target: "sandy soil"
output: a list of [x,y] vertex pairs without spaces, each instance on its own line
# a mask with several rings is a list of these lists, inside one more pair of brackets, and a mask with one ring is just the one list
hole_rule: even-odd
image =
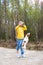
[[43,65],[43,51],[38,51],[30,50],[32,51],[28,50],[25,50],[25,58],[17,58],[16,55],[16,50],[15,49],[11,49],[0,47],[0,65]]

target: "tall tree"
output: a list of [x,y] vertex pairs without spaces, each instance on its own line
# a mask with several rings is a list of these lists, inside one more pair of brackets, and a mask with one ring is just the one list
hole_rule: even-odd
[[8,26],[7,28],[8,21],[7,12],[8,0],[5,0],[3,1],[4,5],[4,11],[5,15],[4,13],[5,21],[5,37],[6,35],[5,40],[9,39],[8,38]]
[[[39,0],[34,0],[35,2],[35,9],[36,11],[35,18],[37,19],[35,23],[34,22],[35,26],[33,27],[35,27],[36,39],[37,42],[38,40],[38,24],[39,20],[40,16],[39,15]],[[36,17],[36,16],[37,16],[37,17]],[[39,17],[38,17],[38,16],[39,16]]]
[[1,26],[2,22],[1,24],[2,20],[2,16],[1,12],[2,14],[1,9],[1,0],[0,1],[0,40],[1,38]]
[[41,2],[41,18],[40,25],[41,23],[41,27],[40,34],[42,39],[43,37],[43,2]]

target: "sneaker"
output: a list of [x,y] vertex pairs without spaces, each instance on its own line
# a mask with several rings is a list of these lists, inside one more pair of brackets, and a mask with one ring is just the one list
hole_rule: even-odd
[[19,58],[22,56],[17,56]]
[[17,57],[20,58],[22,56],[18,54],[17,53]]
[[25,55],[21,55],[22,58],[25,58]]

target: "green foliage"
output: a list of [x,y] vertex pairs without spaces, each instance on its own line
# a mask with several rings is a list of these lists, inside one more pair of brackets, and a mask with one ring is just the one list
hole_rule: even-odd
[[[14,22],[16,22],[16,24],[18,23],[19,20],[21,20],[24,21],[27,26],[28,29],[26,33],[29,32],[31,33],[30,40],[36,40],[37,37],[38,35],[37,34],[38,34],[38,25],[41,19],[41,12],[40,12],[40,8],[39,7],[37,8],[38,4],[37,5],[34,5],[34,7],[32,7],[33,6],[28,3],[28,0],[6,0],[6,5],[5,5],[5,3],[2,4],[1,2],[1,11],[0,11],[1,21],[2,23],[1,24],[2,25],[2,28],[5,28],[5,24],[6,24],[6,29],[5,29],[7,31],[7,35],[9,37],[10,36],[11,39],[13,34],[14,35]],[[7,36],[5,35],[6,33],[5,32],[1,34],[1,37],[4,38]],[[5,16],[5,6],[6,6],[6,16]],[[7,22],[8,21],[8,23],[6,24],[6,22],[5,22],[5,17]],[[3,24],[3,22],[5,23]],[[5,1],[5,0],[4,0]],[[4,25],[4,26],[3,25]],[[0,28],[1,28],[1,27]]]

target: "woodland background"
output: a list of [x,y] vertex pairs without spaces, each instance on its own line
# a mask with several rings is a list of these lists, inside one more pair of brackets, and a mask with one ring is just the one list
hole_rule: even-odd
[[[30,35],[30,43],[29,43],[30,44],[30,47],[28,47],[30,49],[32,47],[33,50],[33,47],[34,47],[34,49],[37,49],[40,48],[41,45],[41,48],[43,48],[43,2],[40,3],[39,5],[39,0],[34,0],[34,5],[31,0],[0,0],[0,46],[5,46],[5,47],[15,47],[16,43],[15,43],[16,41],[15,40],[16,40],[15,35],[16,33],[15,33],[15,28],[20,20],[22,21],[25,22],[26,25],[27,25],[28,30],[25,32],[25,34],[29,32],[32,34]],[[29,46],[29,45],[28,46]]]

